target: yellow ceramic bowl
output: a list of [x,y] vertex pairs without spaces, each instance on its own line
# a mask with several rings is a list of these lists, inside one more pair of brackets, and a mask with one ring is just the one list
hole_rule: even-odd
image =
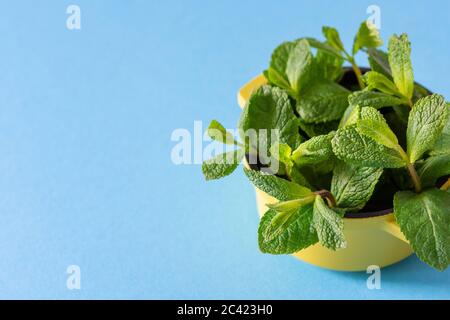
[[[347,248],[336,251],[330,250],[319,244],[310,247],[293,254],[293,255],[301,260],[317,266],[333,270],[348,271],[365,271],[368,266],[375,265],[381,267],[387,266],[403,260],[412,254],[412,250],[408,242],[404,237],[395,221],[394,217],[392,213],[388,213],[364,218],[344,218],[344,232],[347,242]],[[241,107],[244,107],[252,92],[262,85],[266,83],[264,76],[260,75],[241,88],[238,94],[238,102]],[[261,217],[268,209],[266,205],[277,202],[277,200],[255,187],[258,212]]]

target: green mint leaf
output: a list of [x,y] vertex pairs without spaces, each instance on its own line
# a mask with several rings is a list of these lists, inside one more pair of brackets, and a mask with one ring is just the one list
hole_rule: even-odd
[[333,55],[338,58],[343,58],[342,53],[338,50],[329,44],[327,43],[325,43],[313,38],[305,37],[307,38],[301,38],[307,40],[310,46],[313,48],[325,51],[326,52]]
[[277,47],[273,53],[268,71],[269,80],[276,85],[286,89],[294,95],[297,95],[301,89],[309,80],[309,79],[313,64],[313,58],[308,41],[306,40],[301,40],[296,42],[286,42]]
[[[311,226],[313,215],[313,207],[311,203],[291,212],[286,212],[280,217],[277,211],[270,209],[265,213],[260,222],[258,232],[258,241],[260,250],[264,253],[277,254],[291,254],[315,244],[318,240],[316,231]],[[278,216],[279,222],[274,225],[281,226],[274,231],[269,230],[273,228],[272,220]]]
[[[333,154],[328,160],[317,163],[312,164],[300,167],[303,171],[304,172],[309,170],[314,172],[319,176],[319,180],[321,175],[327,175],[323,177],[326,181],[331,182],[331,176],[328,176],[327,174],[332,172],[333,169],[336,161],[336,159]],[[329,183],[325,186],[323,186],[319,189],[328,189],[329,185]]]
[[338,51],[344,51],[344,46],[340,38],[338,31],[334,28],[326,26],[325,25],[322,29],[323,34],[326,39],[328,44]]
[[309,43],[305,40],[301,40],[296,43],[288,59],[286,67],[286,74],[293,90],[296,93],[300,92],[304,85],[308,82],[310,73],[312,68],[313,60]]
[[352,125],[339,129],[332,140],[332,145],[333,151],[338,158],[344,161],[358,166],[386,168],[397,168],[406,166],[405,161],[400,156],[398,152],[379,144],[369,137],[358,132],[355,125]]
[[375,25],[365,20],[361,25],[356,36],[354,40],[353,51],[353,56],[362,48],[375,48],[381,46],[383,43],[378,30]]
[[241,149],[237,149],[237,150],[217,155],[217,156],[211,159],[204,161],[202,165],[202,171],[206,180],[210,180],[217,179],[224,177],[232,173],[237,167],[240,163],[244,155],[244,151]]
[[313,226],[317,232],[318,238],[321,244],[329,249],[334,250],[345,248],[347,245],[343,231],[344,227],[344,223],[341,215],[337,213],[326,205],[324,201],[321,196],[317,196],[314,203],[313,218]]
[[333,82],[319,82],[310,86],[305,89],[297,100],[297,104],[296,107],[301,119],[305,122],[310,123],[321,123],[340,119],[348,105],[348,95],[351,93],[347,89]]
[[318,124],[314,123],[307,123],[301,120],[299,120],[299,125],[300,129],[305,132],[307,136],[311,138],[319,135],[323,135],[335,130],[338,128],[339,121],[336,120],[322,123]]
[[339,128],[343,128],[350,125],[356,124],[360,117],[360,115],[361,107],[355,104],[350,104],[347,108],[343,115],[339,124]]
[[302,186],[304,186],[310,189],[314,189],[314,188],[309,181],[305,176],[305,175],[301,173],[298,167],[294,166],[290,169],[289,174],[291,181]]
[[401,94],[411,100],[414,90],[414,80],[413,71],[410,58],[411,52],[411,48],[410,43],[406,34],[402,34],[401,36],[394,35],[389,39],[388,54],[389,62],[391,69],[394,82],[398,89]]
[[326,135],[316,136],[301,144],[299,146],[292,154],[292,160],[298,165],[315,164],[330,159],[333,155],[331,144],[331,140],[334,135],[334,131]]
[[391,107],[401,105],[406,102],[392,95],[381,92],[369,91],[365,90],[363,91],[359,91],[352,93],[349,97],[349,101],[350,105],[358,105],[361,107],[372,107],[378,109],[385,107]]
[[[273,143],[278,142],[285,143],[295,149],[301,141],[301,137],[298,130],[298,120],[295,115],[287,94],[280,88],[268,86],[262,86],[250,97],[249,101],[245,107],[241,116],[239,126],[241,130],[241,134],[248,132],[256,132],[258,142],[259,146],[253,145],[251,146],[262,154],[267,151],[267,155],[272,143],[272,137],[271,130],[276,128],[279,132],[279,141],[273,141]],[[244,135],[241,140],[248,141]],[[266,134],[260,129],[267,129]]]
[[449,212],[450,204],[450,193],[436,189],[431,189],[418,194],[407,191],[397,193],[394,198],[394,209],[396,221],[400,226],[402,232],[408,240],[418,257],[426,263],[439,270],[444,270],[450,264],[450,216]]
[[[431,155],[435,155],[450,154],[450,116],[449,114],[447,121],[447,122],[443,129],[441,134],[430,153]],[[449,106],[449,104],[446,105]]]
[[295,42],[284,42],[275,49],[272,54],[269,68],[266,71],[266,77],[270,83],[272,83],[280,87],[290,90],[291,86],[288,78],[286,73],[287,65],[289,57],[295,46]]
[[371,71],[364,74],[363,78],[366,83],[367,87],[367,90],[375,90],[375,89],[387,94],[392,95],[400,96],[401,94],[398,90],[395,84],[388,78],[382,74],[374,71]]
[[433,148],[437,140],[440,136],[447,122],[449,111],[449,107],[441,95],[433,94],[433,95],[423,98],[417,101],[410,112],[408,121],[407,134],[407,150],[412,164],[419,159],[427,151]]
[[278,212],[284,212],[288,211],[295,210],[307,204],[313,203],[316,195],[312,192],[309,194],[294,200],[282,201],[279,202],[274,204],[267,204],[267,207],[274,210]]
[[207,130],[208,135],[214,140],[217,141],[221,142],[225,144],[236,145],[238,145],[238,142],[234,139],[233,135],[224,128],[223,125],[216,120],[212,120]]
[[422,183],[422,186],[426,187],[430,187],[434,186],[438,178],[443,177],[450,174],[450,153],[448,154],[444,154],[430,157],[421,163],[417,162],[418,169],[417,171]]
[[275,204],[266,204],[269,208],[274,210],[278,213],[273,218],[264,235],[264,241],[270,241],[282,234],[289,226],[292,223],[296,221],[296,215],[300,208],[306,205],[312,204],[314,201],[316,196],[314,193],[310,193],[310,195],[294,200],[279,202]]
[[309,195],[311,192],[311,190],[305,187],[273,175],[268,174],[258,171],[246,169],[244,167],[244,171],[249,180],[260,190],[267,193],[280,201],[284,201],[293,200]]
[[372,195],[376,185],[383,171],[381,168],[359,167],[340,161],[339,161],[334,168],[331,186],[331,192],[335,197],[338,207],[345,209],[348,211],[357,211],[363,208]]
[[331,181],[331,172],[333,168],[335,161],[325,161],[315,165],[303,166],[298,168],[301,173],[310,183],[313,187],[312,190],[316,190],[329,189]]
[[277,143],[273,145],[272,146],[270,150],[271,155],[274,156],[275,159],[284,164],[289,168],[293,167],[293,162],[291,159],[292,150],[290,146],[286,144],[281,143]]
[[389,127],[386,121],[381,113],[374,108],[370,107],[365,107],[361,109],[360,120],[357,121],[357,130],[364,135],[368,136],[374,140],[378,143],[383,145],[389,148],[399,148],[398,141],[396,136]]
[[292,209],[280,211],[274,209],[277,213],[271,220],[269,225],[264,229],[263,240],[266,243],[271,241],[275,239],[280,236],[283,232],[287,230],[292,223],[294,223],[297,217],[298,207]]
[[318,49],[315,57],[314,58],[314,65],[316,77],[319,79],[323,79],[332,81],[337,82],[342,76],[344,72],[343,67],[344,59],[328,52],[320,49]]
[[386,76],[387,78],[392,79],[390,65],[389,66],[388,54],[381,50],[373,48],[369,48],[368,53],[369,57],[368,57],[371,70],[382,74]]

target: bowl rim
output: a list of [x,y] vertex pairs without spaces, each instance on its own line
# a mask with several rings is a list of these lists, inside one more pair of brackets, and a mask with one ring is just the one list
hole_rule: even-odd
[[378,210],[380,211],[364,212],[350,212],[345,213],[344,218],[351,219],[357,219],[370,218],[379,217],[391,214],[394,212],[393,208],[388,208],[390,209]]

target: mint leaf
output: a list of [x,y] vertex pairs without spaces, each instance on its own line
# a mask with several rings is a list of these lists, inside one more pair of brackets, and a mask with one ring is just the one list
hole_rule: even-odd
[[418,163],[418,168],[417,172],[421,180],[423,186],[427,187],[434,186],[438,178],[443,177],[450,174],[450,154],[439,155],[430,157],[422,163]]
[[[301,139],[298,130],[298,121],[295,115],[287,94],[282,89],[268,86],[262,86],[252,95],[244,109],[240,119],[239,127],[244,134],[252,131],[256,132],[258,142],[259,146],[255,145],[254,140],[252,147],[260,152],[258,153],[263,155],[266,150],[268,155],[269,149],[274,141],[272,143],[272,129],[278,130],[280,143],[285,143],[294,148],[300,143]],[[244,135],[241,140],[248,141]],[[260,129],[267,129],[266,134]]]
[[318,49],[314,60],[315,74],[318,79],[324,79],[332,81],[338,81],[342,76],[344,72],[342,67],[344,62],[344,59],[331,54],[326,51]]
[[298,93],[309,80],[309,74],[311,71],[313,60],[309,44],[305,39],[296,43],[291,54],[289,56],[286,67],[286,74],[291,85],[291,87],[295,93]]
[[450,259],[450,216],[449,212],[450,204],[450,193],[436,189],[431,189],[418,194],[407,191],[397,193],[394,198],[394,207],[395,217],[399,225],[402,232],[408,240],[418,257],[428,264],[439,270],[443,270],[449,265]]
[[221,142],[225,144],[231,144],[238,145],[239,143],[234,139],[233,135],[224,128],[223,125],[216,120],[212,120],[207,130],[208,135],[213,139],[213,140]]
[[217,155],[217,156],[211,159],[204,161],[202,165],[202,171],[206,179],[206,180],[210,180],[217,179],[224,177],[232,173],[237,167],[241,161],[244,155],[244,151],[241,149],[237,149],[237,150]]
[[374,71],[370,71],[365,74],[364,74],[363,78],[367,85],[367,90],[373,90],[375,89],[387,94],[392,95],[400,96],[401,94],[398,90],[395,84],[388,78],[382,74]]
[[278,237],[289,228],[290,225],[295,222],[299,208],[297,207],[292,209],[281,211],[274,209],[272,209],[276,211],[276,215],[274,215],[272,219],[265,229],[261,235],[263,238],[263,242],[266,243],[271,241]]
[[359,166],[387,168],[397,168],[406,166],[405,162],[396,151],[379,144],[369,137],[358,132],[355,125],[351,125],[338,130],[332,140],[332,145],[333,151],[338,158],[344,161]]
[[320,135],[324,135],[338,128],[339,121],[336,120],[317,124],[315,123],[307,123],[301,120],[299,120],[299,125],[300,129],[305,132],[307,136],[311,138]]
[[396,86],[401,94],[411,100],[414,90],[414,80],[413,71],[410,58],[411,50],[410,43],[406,34],[402,34],[401,36],[394,35],[389,39],[388,54],[389,62],[391,69],[394,82]]
[[308,37],[304,37],[306,38],[301,38],[307,40],[310,46],[314,48],[322,50],[328,53],[333,55],[338,58],[343,58],[342,53],[338,50],[329,44],[327,43],[322,42],[316,39]]
[[271,209],[275,210],[277,213],[271,221],[270,226],[267,227],[265,231],[264,238],[265,242],[272,240],[282,234],[289,226],[292,223],[296,220],[296,215],[300,208],[304,206],[309,205],[314,202],[316,195],[310,192],[310,195],[294,200],[287,201],[274,204],[268,204],[267,206]]
[[378,109],[385,107],[389,107],[401,105],[405,103],[404,101],[394,96],[382,92],[368,91],[358,91],[351,94],[348,99],[351,105],[358,105],[361,107],[372,107]]
[[340,119],[348,105],[348,96],[350,92],[343,87],[333,82],[319,82],[321,83],[316,83],[306,88],[301,94],[301,95],[297,101],[296,107],[301,119],[305,122],[310,123],[321,123]]
[[338,31],[334,28],[326,26],[325,25],[322,29],[323,35],[324,35],[326,39],[328,44],[338,51],[344,51],[344,46],[340,38]]
[[361,25],[356,36],[354,40],[353,51],[353,56],[362,48],[375,48],[381,46],[384,42],[381,40],[379,32],[375,25],[365,20]]
[[302,186],[304,186],[310,189],[314,189],[310,182],[309,181],[300,171],[298,167],[294,166],[290,169],[290,170],[289,174],[291,181]]
[[310,51],[310,47],[307,40],[301,40],[296,42],[286,42],[277,47],[273,53],[268,71],[268,76],[270,81],[275,84],[290,91],[295,96],[308,81],[312,67],[313,59],[312,55]]
[[[277,211],[270,209],[265,213],[260,222],[258,232],[258,241],[260,250],[264,253],[277,254],[287,254],[294,253],[311,245],[315,244],[318,240],[316,231],[311,226],[313,215],[313,207],[311,203],[291,212],[284,213],[282,217],[278,216],[279,214]],[[273,227],[272,221],[277,215],[281,225],[275,232],[271,230]],[[280,225],[278,222],[276,225]]]
[[291,147],[286,144],[280,144],[279,143],[272,145],[272,146],[270,150],[271,155],[277,160],[282,163],[289,169],[294,165],[292,160],[291,159],[292,150]]
[[[312,171],[317,174],[318,178],[321,179],[325,179],[322,181],[326,181],[331,182],[331,176],[325,175],[333,171],[334,166],[337,159],[333,156],[331,156],[328,160],[313,164],[302,166],[299,168],[304,172],[308,171]],[[320,189],[326,189],[330,186],[328,182],[327,185],[322,186]]]
[[270,83],[274,84],[282,88],[290,90],[291,86],[288,78],[286,73],[287,65],[289,57],[295,46],[295,42],[284,42],[275,49],[272,54],[269,68],[266,71],[265,75]]
[[[303,206],[311,203],[314,202],[315,198],[316,195],[314,193],[310,192],[310,193],[306,195],[294,200],[282,201],[279,202],[274,204],[267,204],[268,207],[278,212],[284,212],[288,211],[295,210]],[[272,224],[278,220],[276,219],[275,218]]]
[[317,196],[314,203],[313,220],[313,225],[317,232],[318,238],[321,244],[329,249],[334,250],[345,248],[347,244],[345,237],[343,232],[344,224],[342,217],[337,213],[326,205],[324,201],[321,196]]
[[[441,134],[430,153],[431,155],[435,155],[450,154],[450,116],[449,114],[447,122],[443,129]],[[449,106],[449,104],[446,105]]]
[[449,111],[449,107],[442,96],[435,94],[418,100],[413,107],[409,115],[407,131],[407,149],[411,164],[420,159],[424,152],[432,149],[437,140],[440,136],[447,122]]
[[396,136],[389,127],[386,121],[381,113],[374,108],[368,107],[364,107],[361,111],[360,120],[357,121],[357,130],[364,135],[368,136],[374,140],[378,143],[383,145],[389,148],[399,148],[398,141]]
[[305,187],[273,175],[268,174],[258,171],[246,169],[244,167],[244,172],[249,179],[256,187],[262,191],[267,193],[280,201],[284,201],[293,200],[309,195],[311,192],[311,190]]
[[360,113],[361,109],[357,104],[350,104],[347,108],[343,115],[339,124],[339,128],[342,128],[351,125],[356,124],[360,117]]
[[326,135],[316,136],[301,144],[299,146],[292,154],[292,160],[298,165],[315,164],[329,159],[333,154],[331,144],[331,140],[334,135],[334,131]]
[[369,57],[368,57],[371,70],[382,74],[386,76],[387,78],[392,79],[390,65],[389,66],[388,54],[381,50],[373,48],[369,48],[368,53]]
[[338,207],[351,211],[357,211],[363,208],[372,195],[376,185],[383,171],[381,168],[359,167],[340,161],[339,161],[335,167],[333,172],[333,176],[331,186],[331,192],[335,197]]

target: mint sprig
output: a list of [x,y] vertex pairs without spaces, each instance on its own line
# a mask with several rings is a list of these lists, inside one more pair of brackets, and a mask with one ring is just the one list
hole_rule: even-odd
[[329,27],[323,27],[322,31],[326,40],[325,44],[319,41],[311,38],[307,38],[311,46],[321,50],[327,51],[327,52],[347,61],[351,64],[358,81],[360,88],[363,89],[365,85],[362,79],[362,75],[361,71],[357,65],[355,59],[356,54],[363,49],[377,48],[383,44],[379,32],[376,28],[376,26],[367,21],[362,23],[355,37],[351,54],[345,48],[338,32],[335,28]]
[[[257,240],[263,253],[280,254],[294,253],[317,243],[333,251],[346,248],[344,216],[346,212],[366,212],[379,205],[379,199],[395,199],[378,210],[394,208],[394,215],[403,233],[420,259],[439,270],[444,270],[450,263],[450,105],[442,95],[434,94],[415,82],[411,58],[411,44],[406,34],[389,38],[387,53],[381,50],[382,41],[378,31],[371,23],[363,22],[356,33],[351,50],[347,50],[337,30],[331,27],[322,27],[323,41],[308,37],[282,43],[273,51],[268,68],[263,72],[268,83],[253,92],[243,111],[239,122],[240,136],[239,141],[218,122],[212,121],[207,132],[212,139],[235,148],[205,161],[201,167],[206,180],[221,178],[233,172],[245,155],[258,161],[245,168],[244,173],[255,187],[276,199],[276,203],[267,204],[268,209],[260,221]],[[366,53],[371,70],[363,74],[354,59],[359,52]],[[350,72],[342,66],[346,60],[357,80],[350,84],[344,74]],[[271,161],[278,163],[278,170],[270,171],[264,166]]]

